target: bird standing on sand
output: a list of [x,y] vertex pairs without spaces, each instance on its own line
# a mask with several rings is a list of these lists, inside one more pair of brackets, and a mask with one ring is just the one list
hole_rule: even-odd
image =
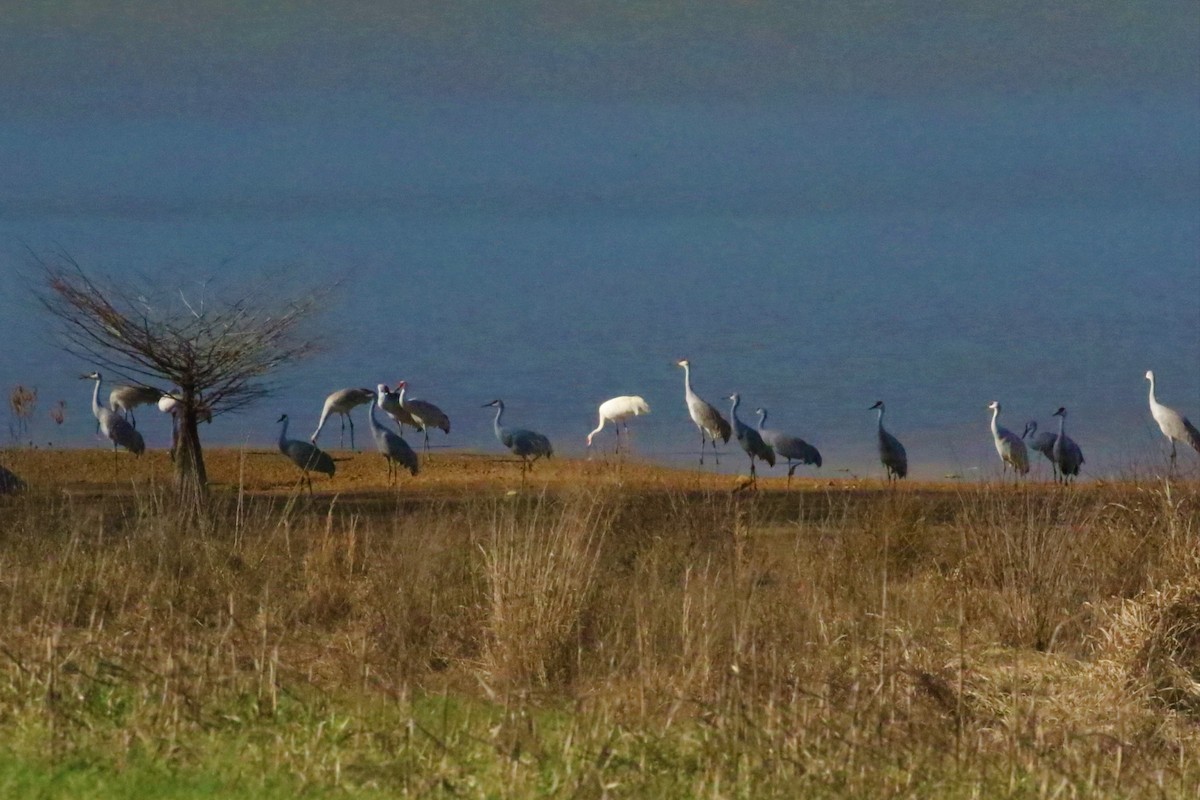
[[165,395],[162,391],[153,387],[138,385],[118,385],[109,392],[109,409],[122,413],[132,426],[136,429],[136,421],[132,410],[138,406],[156,403]]
[[399,407],[413,419],[415,427],[424,434],[424,449],[427,453],[429,449],[429,440],[428,431],[430,427],[439,428],[446,434],[450,434],[450,421],[447,415],[437,406],[432,403],[414,398],[406,398],[407,382],[402,379],[397,385],[398,393],[397,400]]
[[990,425],[995,447],[1001,459],[1004,472],[1010,465],[1019,476],[1027,474],[1029,470],[1028,453],[1025,444],[1020,437],[1008,429],[998,424],[998,416],[1002,408],[998,401],[993,401],[986,407],[993,412]]
[[1178,412],[1158,402],[1155,395],[1155,377],[1153,371],[1148,370],[1145,374],[1145,378],[1150,382],[1149,395],[1149,403],[1151,412],[1163,435],[1167,437],[1171,444],[1171,452],[1170,459],[1172,472],[1175,467],[1177,455],[1176,448],[1176,442],[1185,442],[1200,454],[1200,431],[1185,417]]
[[375,415],[375,410],[377,406],[377,398],[373,396],[368,409],[368,417],[371,430],[378,451],[384,456],[387,463],[389,485],[395,484],[396,479],[397,465],[409,470],[412,476],[416,476],[419,471],[419,463],[417,455],[402,437],[388,429],[378,421]]
[[685,358],[676,363],[685,370],[685,399],[689,414],[693,422],[700,430],[702,439],[699,463],[703,465],[705,441],[711,440],[717,465],[719,463],[719,454],[716,449],[716,442],[718,438],[727,444],[732,432],[731,426],[712,405],[703,400],[693,391],[690,378],[690,362]]
[[131,424],[115,411],[100,404],[99,397],[102,377],[99,372],[94,371],[85,375],[81,375],[81,379],[95,380],[95,384],[92,401],[92,412],[99,424],[101,431],[113,444],[115,458],[118,445],[137,455],[141,455],[145,449],[144,439]]
[[1055,464],[1064,484],[1068,482],[1068,477],[1077,477],[1084,460],[1081,449],[1064,431],[1067,412],[1065,407],[1059,407],[1053,415],[1060,418],[1058,434],[1051,449],[1052,459]]
[[735,392],[728,398],[731,402],[731,417],[737,441],[750,458],[750,485],[756,487],[756,459],[762,459],[773,467],[775,463],[775,454],[771,447],[765,443],[758,431],[742,423],[737,415],[737,410],[740,404],[740,395]]
[[758,432],[767,445],[771,447],[777,455],[786,459],[788,468],[787,483],[789,487],[795,469],[799,466],[806,464],[812,464],[819,468],[822,464],[822,458],[817,448],[800,438],[792,436],[781,431],[764,428],[768,414],[767,408],[758,408],[755,412],[759,415]]
[[886,469],[888,481],[903,479],[907,476],[908,463],[905,449],[898,439],[884,429],[882,422],[886,407],[881,399],[867,410],[878,410],[877,438],[880,460]]
[[620,433],[623,427],[628,436],[627,418],[650,414],[650,406],[641,396],[617,396],[603,402],[599,405],[598,414],[598,426],[587,435],[587,448],[592,446],[594,436],[601,432],[607,422],[612,421],[617,439],[617,451],[620,451],[621,439]]
[[500,443],[522,459],[522,476],[523,480],[527,470],[532,468],[532,462],[543,456],[549,459],[553,454],[553,449],[548,438],[542,434],[526,429],[501,426],[501,418],[505,409],[504,402],[497,398],[481,407],[498,407],[494,421],[494,432]]
[[332,393],[325,400],[317,428],[310,438],[310,442],[315,445],[317,439],[329,416],[335,413],[341,415],[341,434],[340,445],[344,447],[344,436],[347,419],[350,426],[351,449],[355,449],[353,420],[349,413],[353,408],[370,402],[375,395],[369,388],[346,388]]
[[336,466],[333,460],[328,454],[312,443],[298,440],[291,440],[287,438],[288,414],[283,414],[276,423],[282,423],[278,443],[279,450],[302,471],[302,480],[307,484],[310,495],[312,494],[311,480],[308,474],[310,470],[325,474],[332,478],[335,473]]

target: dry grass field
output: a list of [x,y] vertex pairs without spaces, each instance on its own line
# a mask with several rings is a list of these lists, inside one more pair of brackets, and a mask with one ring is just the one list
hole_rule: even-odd
[[340,453],[336,479],[314,478],[315,496],[299,491],[294,469],[275,452],[209,451],[212,508],[202,519],[174,512],[166,456],[120,457],[97,451],[5,451],[0,461],[28,481],[29,490],[0,499],[0,793],[6,796],[687,797],[1196,797],[1200,774],[1200,485],[1149,477],[1104,485],[907,484],[891,489],[879,482],[768,478],[757,492],[735,490],[735,478],[631,463],[561,461],[539,464],[524,487],[512,460],[437,451],[423,473],[389,489],[379,455]]

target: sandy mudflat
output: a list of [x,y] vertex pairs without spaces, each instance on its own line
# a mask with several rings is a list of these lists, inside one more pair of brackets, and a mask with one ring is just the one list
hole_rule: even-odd
[[[313,474],[313,491],[328,494],[374,493],[391,490],[406,496],[455,495],[465,491],[487,494],[522,489],[520,464],[514,457],[443,450],[422,458],[422,471],[415,477],[401,472],[396,488],[389,488],[384,459],[374,452],[330,451],[338,463],[335,478]],[[173,467],[164,451],[150,451],[139,458],[123,451],[114,456],[109,449],[11,449],[0,452],[0,463],[19,475],[31,489],[57,489],[85,491],[132,491],[139,488],[170,485]],[[690,469],[671,468],[632,460],[619,462],[610,457],[591,460],[557,458],[537,462],[523,487],[528,491],[557,490],[580,487],[613,487],[641,491],[731,491],[744,485],[747,477]],[[287,493],[298,487],[299,471],[276,450],[215,448],[204,451],[210,486],[216,491],[235,491],[240,487],[252,493]],[[802,467],[791,483],[790,492],[876,491],[888,488],[882,479],[858,479],[817,473],[801,477]],[[904,491],[958,491],[968,484],[954,481],[928,482],[904,481],[898,485]],[[775,468],[774,473],[760,469],[759,489],[771,493],[786,491],[785,471]],[[1053,483],[1027,484],[1053,490]],[[1085,484],[1077,488],[1098,488],[1104,484]]]

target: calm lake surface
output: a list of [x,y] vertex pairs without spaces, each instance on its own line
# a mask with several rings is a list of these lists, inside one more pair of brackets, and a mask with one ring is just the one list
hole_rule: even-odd
[[[1086,452],[1085,477],[1114,475],[1160,463],[1163,451],[1147,408],[1144,370],[1157,370],[1160,401],[1200,418],[1200,107],[1188,94],[995,95],[943,100],[847,98],[806,103],[755,101],[398,101],[383,95],[318,93],[294,98],[288,107],[213,115],[143,115],[92,107],[75,118],[16,114],[0,122],[0,310],[7,344],[0,352],[0,388],[36,385],[40,399],[31,437],[40,445],[99,446],[88,409],[91,384],[74,379],[89,367],[56,349],[48,322],[23,287],[29,254],[68,253],[89,269],[144,274],[202,300],[216,286],[270,274],[283,295],[305,285],[338,286],[317,328],[328,349],[281,375],[278,395],[201,431],[209,443],[270,448],[280,411],[292,415],[294,437],[312,432],[325,394],[342,387],[408,379],[413,394],[439,403],[453,419],[453,435],[433,434],[437,445],[496,452],[487,400],[504,398],[507,422],[546,432],[562,455],[581,455],[599,402],[617,394],[642,394],[654,413],[635,422],[635,448],[642,457],[680,466],[694,461],[699,438],[685,412],[680,357],[692,359],[696,391],[726,412],[731,391],[741,392],[743,421],[765,405],[775,426],[808,438],[826,457],[822,475],[881,474],[874,453],[874,400],[887,402],[886,426],[906,444],[914,477],[991,477],[998,471],[985,405],[1000,399],[1003,423],[1019,432],[1028,418],[1050,428],[1059,405],[1069,408],[1068,430]],[[138,419],[151,447],[169,444],[169,422],[148,409]],[[720,468],[745,470],[746,459],[731,441]],[[58,398],[67,401],[67,422],[57,428],[47,413]],[[360,447],[371,447],[363,408],[355,412]],[[337,446],[337,422],[320,441]]]

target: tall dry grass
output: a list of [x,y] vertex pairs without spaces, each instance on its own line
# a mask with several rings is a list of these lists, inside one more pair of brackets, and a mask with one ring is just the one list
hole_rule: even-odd
[[983,794],[1082,796],[1186,792],[1200,780],[1200,515],[1197,486],[1146,482],[1051,491],[982,485],[954,491],[822,491],[753,495],[677,491],[625,493],[610,485],[548,495],[403,501],[379,495],[333,499],[221,497],[205,520],[177,516],[158,493],[87,500],[30,492],[0,504],[0,703],[10,745],[20,752],[91,758],[118,764],[138,757],[193,764],[222,736],[246,741],[262,764],[316,786],[457,794],[471,781],[485,794],[729,796]]

